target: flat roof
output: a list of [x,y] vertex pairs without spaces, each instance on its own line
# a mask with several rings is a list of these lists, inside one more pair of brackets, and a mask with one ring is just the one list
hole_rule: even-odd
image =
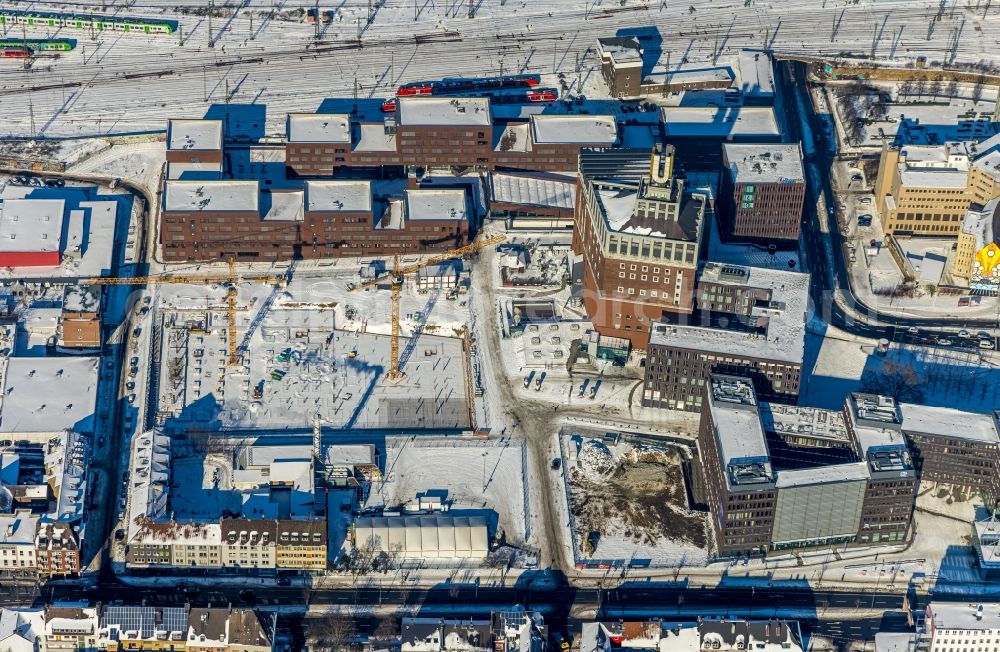
[[207,180],[203,181],[169,180],[165,182],[164,211],[203,211],[208,212],[231,211],[257,212],[259,203],[258,181],[248,180]]
[[304,202],[305,192],[301,190],[275,190],[261,192],[260,203],[262,211],[261,219],[265,221],[302,221],[304,217]]
[[0,252],[60,252],[65,206],[65,201],[61,199],[8,199],[0,203]]
[[808,304],[809,275],[805,273],[752,267],[725,266],[708,262],[702,269],[700,278],[711,281],[721,267],[742,269],[746,271],[745,287],[772,290],[772,303],[781,305],[766,311],[766,334],[696,325],[655,323],[651,327],[650,344],[703,351],[707,353],[738,356],[800,364],[803,360],[805,340],[805,321]]
[[399,126],[489,126],[492,122],[489,99],[480,97],[402,97],[397,99]]
[[765,403],[761,402],[761,418],[765,431],[781,434],[799,435],[839,442],[849,442],[849,437],[842,411],[775,403]]
[[926,609],[933,615],[934,630],[991,630],[1000,628],[1000,603],[969,603],[945,602],[931,602]]
[[618,136],[617,122],[612,115],[532,115],[531,120],[533,142],[541,144],[561,143],[610,146],[617,142]]
[[553,175],[539,175],[492,172],[490,176],[491,201],[495,202],[535,206],[551,207],[571,210],[575,207],[576,183],[575,177],[557,177]]
[[87,431],[92,430],[96,400],[100,357],[15,357],[8,359],[4,382],[4,391],[0,413],[0,432],[57,432],[67,429]]
[[759,50],[745,50],[740,51],[739,56],[740,90],[745,94],[751,96],[760,96],[773,95],[775,91],[771,56],[768,52]]
[[323,143],[351,143],[351,123],[349,115],[331,114],[316,114],[290,113],[287,117],[287,142]]
[[314,212],[370,212],[372,208],[372,200],[371,183],[367,180],[315,180],[306,182],[306,210]]
[[467,220],[469,204],[466,192],[460,189],[406,189],[405,194],[407,220]]
[[168,141],[167,148],[171,150],[221,150],[223,146],[223,129],[221,120],[197,119],[170,119],[168,123]]
[[803,183],[804,177],[799,144],[742,144],[724,143],[723,148],[723,155],[731,177],[737,183]]
[[784,488],[841,482],[851,482],[866,481],[870,478],[867,462],[854,462],[810,467],[798,469],[784,470],[777,471],[776,488]]
[[985,443],[1000,444],[1000,435],[997,431],[995,415],[961,411],[953,408],[918,405],[905,403],[900,405],[903,418],[903,430],[908,433],[918,433],[936,436],[977,441]]
[[384,123],[362,123],[357,126],[358,139],[353,148],[355,152],[396,152],[396,136],[395,132],[387,134]]
[[595,182],[595,193],[610,231],[624,234],[658,238],[695,244],[701,231],[700,227],[703,215],[702,204],[696,197],[685,196],[680,199],[679,214],[676,220],[668,219],[641,219],[637,217],[637,202],[641,198],[639,185]]
[[965,188],[967,184],[968,171],[964,170],[929,167],[906,167],[900,174],[902,185],[906,187],[917,188]]
[[781,133],[774,110],[770,107],[724,106],[696,107],[668,106],[660,109],[665,131],[667,137],[715,137],[738,136],[757,136],[780,137]]

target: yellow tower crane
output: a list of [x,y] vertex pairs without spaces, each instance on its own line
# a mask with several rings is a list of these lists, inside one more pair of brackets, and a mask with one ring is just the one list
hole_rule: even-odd
[[389,279],[391,285],[391,341],[390,367],[385,379],[396,382],[405,376],[399,369],[400,301],[402,286],[406,275],[432,265],[478,251],[486,247],[498,244],[506,240],[506,235],[496,234],[482,237],[467,245],[455,249],[431,256],[419,262],[400,267],[398,255],[393,256],[393,269],[382,276],[362,283],[351,289],[355,291],[380,284]]
[[81,280],[81,284],[111,286],[137,285],[178,284],[203,285],[218,284],[225,285],[227,292],[226,300],[227,316],[227,335],[228,353],[227,366],[234,366],[238,365],[236,322],[237,298],[237,285],[241,283],[253,283],[280,284],[286,282],[286,277],[282,276],[253,275],[241,276],[236,274],[234,259],[229,258],[229,272],[227,276],[211,275],[167,275],[122,277],[98,277]]

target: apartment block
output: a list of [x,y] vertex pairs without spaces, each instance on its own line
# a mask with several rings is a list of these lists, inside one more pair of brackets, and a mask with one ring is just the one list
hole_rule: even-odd
[[610,652],[614,650],[647,651],[694,652],[709,650],[728,652],[744,650],[758,650],[766,652],[803,652],[803,639],[797,622],[778,619],[752,620],[698,618],[696,622],[669,622],[656,619],[638,621],[618,620],[591,622],[583,623],[580,640],[580,652]]
[[753,379],[758,394],[765,400],[796,403],[800,388],[805,338],[805,318],[808,301],[809,276],[802,273],[706,262],[700,270],[690,316],[663,319],[649,326],[643,393],[643,406],[692,411],[700,411],[706,381],[711,372],[746,375]]
[[[901,428],[900,408],[889,398],[852,394],[842,412],[758,402],[752,381],[747,377],[713,374],[706,385],[698,442],[719,554],[723,556],[765,555],[772,551],[814,547],[887,544],[907,540],[916,490],[916,475]],[[828,444],[814,449],[806,441],[793,457],[773,445],[782,432],[810,432],[810,436],[827,441],[845,440],[851,455],[831,458]]]
[[37,574],[37,562],[35,538],[38,528],[39,517],[24,509],[20,509],[11,514],[0,514],[0,577],[12,578],[33,576]]
[[597,331],[604,335],[629,339],[635,348],[645,347],[650,326],[668,313],[690,313],[707,198],[701,195],[685,193],[683,180],[673,177],[674,154],[671,146],[659,144],[651,151],[615,150],[584,150],[580,157],[580,172],[572,250],[583,258],[584,306]]
[[801,158],[800,145],[767,145],[725,143],[723,147],[723,168],[721,189],[716,208],[720,221],[720,233],[724,239],[754,242],[780,242],[795,243],[799,239],[806,188]]
[[969,652],[992,652],[1000,643],[1000,603],[930,602],[925,609],[923,645],[929,652],[958,652],[963,649]]

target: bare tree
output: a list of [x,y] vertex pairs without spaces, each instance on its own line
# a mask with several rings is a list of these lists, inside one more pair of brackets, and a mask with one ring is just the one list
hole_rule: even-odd
[[986,77],[983,75],[978,75],[972,89],[972,98],[974,102],[978,102],[982,99],[984,87],[986,82]]
[[926,381],[911,364],[901,362],[891,359],[886,359],[878,368],[866,370],[862,375],[861,382],[863,391],[890,397],[899,401],[912,402],[919,402],[923,397],[922,385]]
[[941,94],[942,90],[942,85],[940,81],[936,80],[930,83],[927,90],[928,94],[932,95],[935,99]]
[[310,649],[322,650],[332,652],[350,652],[355,646],[357,630],[354,620],[347,614],[335,613],[309,621],[307,638],[310,643]]
[[956,98],[958,95],[958,84],[957,80],[952,79],[948,84],[946,93],[949,98]]

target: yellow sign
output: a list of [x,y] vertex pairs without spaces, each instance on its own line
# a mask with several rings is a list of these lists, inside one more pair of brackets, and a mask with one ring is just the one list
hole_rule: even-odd
[[978,264],[978,275],[982,277],[990,277],[994,276],[994,271],[1000,263],[1000,247],[995,243],[991,243],[977,252],[975,257]]

